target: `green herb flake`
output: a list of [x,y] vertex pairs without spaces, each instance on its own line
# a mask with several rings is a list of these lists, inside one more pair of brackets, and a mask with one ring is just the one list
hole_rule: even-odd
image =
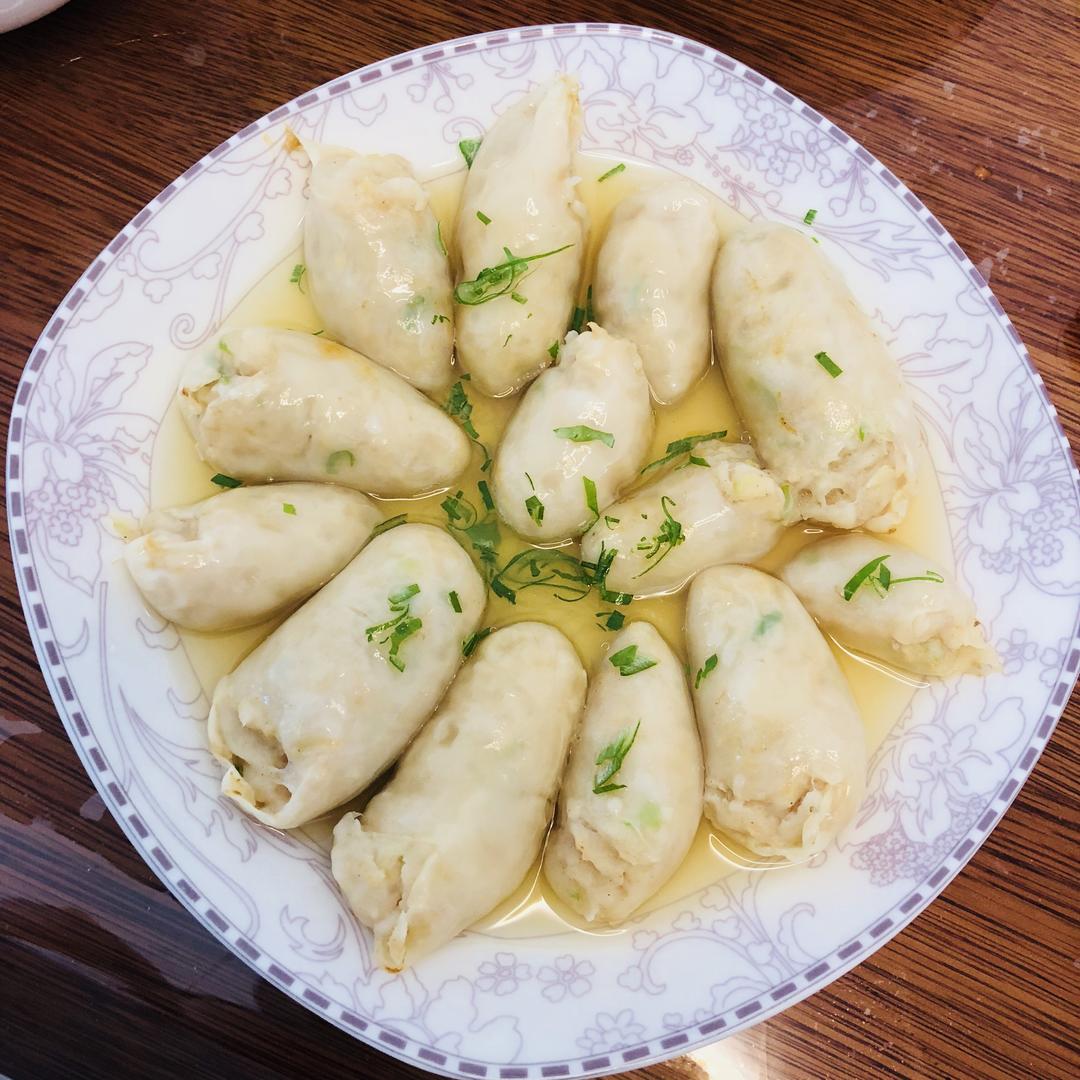
[[547,351],[552,360],[557,359],[559,352],[559,342],[555,341],[549,347]]
[[589,284],[586,294],[586,307],[575,307],[569,328],[569,330],[581,333],[586,329],[588,324],[595,321],[595,314],[593,308],[593,286]]
[[459,150],[466,164],[467,168],[471,168],[482,142],[482,138],[461,139],[458,144]]
[[618,790],[624,789],[626,785],[613,783],[613,779],[619,772],[636,739],[641,724],[639,720],[633,729],[628,726],[619,732],[613,741],[602,749],[595,760],[597,768],[594,778],[593,793],[599,795]]
[[233,352],[223,338],[219,341],[217,346],[218,350],[228,356],[233,357]]
[[782,620],[782,615],[780,611],[774,610],[763,615],[758,622],[753,633],[754,639],[761,639],[771,628]]
[[530,517],[538,527],[542,524],[544,516],[544,505],[537,496],[533,495],[525,500],[525,506]]
[[483,453],[482,472],[487,472],[490,468],[493,461],[485,443],[480,440],[479,434],[471,419],[473,408],[464,386],[464,378],[454,383],[450,390],[444,410],[452,418],[457,421],[464,431]]
[[321,336],[325,333],[325,329],[322,329],[312,332],[312,336]]
[[859,425],[857,432],[857,436],[860,441],[865,441],[866,433],[865,427],[863,425]]
[[529,256],[516,256],[506,247],[502,248],[507,258],[504,262],[482,269],[475,279],[460,282],[455,288],[453,293],[455,301],[464,305],[475,306],[512,293],[518,281],[527,274],[531,263],[557,254],[573,246],[568,244],[555,249]]
[[583,425],[560,427],[552,430],[557,437],[578,443],[583,443],[593,441],[600,441],[610,448],[614,447],[614,434],[602,431]]
[[616,175],[625,171],[627,167],[625,163],[620,163],[608,170],[599,177],[597,182],[600,183]]
[[661,808],[656,802],[650,800],[643,805],[639,813],[638,818],[641,827],[645,829],[659,829],[663,821]]
[[832,378],[836,378],[843,373],[843,369],[838,366],[829,356],[824,350],[816,353],[814,358],[819,364]]
[[597,492],[595,482],[587,476],[583,478],[583,484],[586,504],[588,509],[594,514],[595,519],[599,519],[600,514],[597,499]]
[[326,473],[335,474],[341,466],[354,467],[356,463],[356,458],[352,451],[345,449],[336,451],[329,455],[326,464]]
[[[639,473],[643,476],[675,459],[684,453],[688,453],[699,444],[704,442],[720,440],[726,437],[728,431],[724,430],[705,434],[689,436],[668,443],[664,456],[646,465]],[[694,455],[690,455],[693,464],[708,464],[699,457],[695,460]]]
[[373,538],[399,526],[407,522],[407,514],[400,514],[381,521],[372,531],[371,536]]
[[617,610],[605,611],[595,612],[595,617],[600,620],[597,625],[602,629],[613,631],[617,631],[621,629],[625,623],[625,615]]
[[451,590],[448,594],[448,599],[451,606],[455,613],[462,614],[462,609],[459,597],[456,591]]
[[389,643],[390,647],[386,660],[399,672],[405,672],[405,664],[399,654],[402,644],[421,629],[423,625],[422,620],[412,615],[410,608],[412,599],[421,592],[419,585],[413,583],[389,593],[388,604],[393,618],[365,629],[365,635],[368,642],[373,642],[380,633],[386,632],[386,636],[379,638],[377,643],[381,645]]
[[497,561],[497,549],[502,539],[497,519],[491,512],[482,519],[471,501],[460,490],[444,499],[441,506],[447,516],[449,528],[469,543],[477,557],[486,580],[490,581],[496,571]]
[[670,513],[669,507],[678,505],[667,495],[661,497],[661,506],[664,518],[657,533],[652,538],[644,538],[638,543],[636,550],[645,552],[645,560],[651,564],[636,577],[642,576],[660,564],[672,550],[684,542],[686,537],[681,524]]
[[285,514],[295,516],[297,512],[294,504],[286,502],[282,504],[282,509]]
[[234,489],[243,486],[243,482],[230,476],[220,473],[216,473],[211,479],[211,483],[220,487],[227,489]]
[[804,216],[803,223],[809,226],[813,224],[818,212],[816,209],[809,209]]
[[478,482],[477,487],[485,507],[489,510],[494,510],[495,504],[488,484],[484,479]]
[[620,523],[620,519],[609,515],[604,515],[604,521],[608,528],[612,528],[616,526]]
[[437,245],[442,255],[446,256],[448,255],[448,251],[441,233],[441,223],[437,221],[436,226],[436,239]]
[[295,284],[302,293],[306,293],[306,289],[304,283],[307,270],[306,265],[302,263],[296,263],[292,269],[290,277],[290,283]]
[[442,314],[436,313],[432,318],[431,322],[433,326],[434,325],[441,322],[444,323],[448,323],[450,321],[448,317]]
[[[527,298],[515,291],[511,293],[511,299],[518,304],[524,305],[528,303]],[[531,318],[531,312],[529,316]]]
[[638,656],[638,645],[630,645],[609,656],[609,662],[618,669],[621,676],[630,676],[655,666],[657,661],[644,655]]
[[703,665],[697,672],[694,682],[694,688],[698,689],[705,678],[715,670],[718,664],[718,658],[716,654],[711,654],[705,661]]
[[492,633],[494,629],[493,627],[486,627],[477,631],[464,640],[462,646],[462,653],[463,657],[468,658],[476,648],[481,641]]
[[944,582],[944,578],[937,572],[927,569],[924,574],[898,578],[893,578],[886,562],[891,556],[887,554],[874,558],[858,570],[843,587],[842,594],[845,601],[850,601],[863,585],[869,584],[879,597],[883,599],[892,586],[915,581],[924,581],[940,584]]
[[477,209],[476,216],[479,221],[486,226],[491,224],[491,218],[487,216],[484,212]]

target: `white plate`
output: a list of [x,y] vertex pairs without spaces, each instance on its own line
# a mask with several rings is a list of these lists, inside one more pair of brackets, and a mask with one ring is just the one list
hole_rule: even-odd
[[[1080,550],[1077,479],[1068,446],[1018,336],[975,268],[920,201],[866,151],[810,108],[741,64],[698,44],[652,30],[593,24],[511,30],[432,46],[347,75],[283,106],[233,136],[164,190],[102,252],[68,295],[36,345],[17,391],[8,456],[9,507],[19,586],[40,662],[69,735],[108,807],[152,868],[207,929],[283,991],[337,1025],[394,1056],[449,1075],[538,1078],[603,1073],[659,1060],[740,1029],[792,1004],[859,962],[921,911],[962,867],[1015,796],[1061,713],[1077,671]],[[561,69],[580,76],[585,114],[584,148],[660,164],[704,183],[745,214],[798,221],[808,207],[820,208],[815,233],[886,329],[918,404],[944,493],[955,561],[1006,664],[1002,676],[946,682],[921,690],[873,760],[865,805],[841,844],[803,867],[778,873],[740,872],[645,917],[626,933],[603,937],[570,933],[510,942],[471,932],[401,977],[372,968],[368,939],[344,910],[321,849],[256,826],[218,796],[219,771],[203,745],[206,702],[174,630],[149,617],[113,564],[120,546],[102,524],[108,509],[144,510],[155,434],[172,397],[183,352],[202,347],[237,300],[292,247],[302,209],[304,170],[281,146],[285,124],[315,138],[402,153],[424,168],[452,161],[458,139],[479,134],[523,88]]]

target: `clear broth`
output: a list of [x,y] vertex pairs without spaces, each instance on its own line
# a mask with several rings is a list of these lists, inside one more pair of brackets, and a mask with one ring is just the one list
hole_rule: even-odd
[[[567,604],[541,588],[520,592],[515,606],[490,594],[483,625],[497,627],[528,619],[555,623],[573,642],[589,671],[603,658],[613,634],[601,628],[595,612],[611,608],[593,597]],[[209,480],[213,472],[199,457],[175,405],[166,412],[154,447],[151,477],[151,504],[156,507],[194,502],[219,491]],[[554,896],[541,873],[539,859],[519,888],[473,928],[477,931],[505,938],[533,937],[576,929],[591,933],[619,933],[588,928]],[[920,681],[853,654],[830,642],[864,720],[868,747],[876,748],[907,706]],[[299,246],[266,273],[226,317],[226,326],[262,324],[318,332],[320,321],[304,291],[290,281],[293,266],[303,258]],[[730,437],[743,431],[717,365],[713,364],[694,391],[677,405],[655,407],[656,425],[649,460],[662,456],[668,441],[690,434],[726,428]],[[703,888],[736,869],[775,869],[784,863],[755,856],[716,833],[703,821],[687,858],[672,878],[638,913],[654,910]],[[596,252],[613,208],[627,195],[670,174],[652,166],[634,164],[600,184],[596,182],[617,160],[583,155],[580,160],[580,194],[590,213],[591,233],[585,282],[591,281]],[[940,488],[927,450],[922,451],[918,492],[895,539],[950,567],[952,550]],[[183,646],[209,699],[217,682],[281,622],[281,617],[245,630],[216,634],[179,630]],[[683,660],[685,588],[671,595],[634,601],[627,616],[652,622]],[[473,421],[488,448],[494,449],[520,397],[494,400],[472,391]],[[453,221],[465,176],[464,168],[426,183],[444,238],[453,237]],[[773,572],[803,547],[833,530],[805,525],[789,529],[775,548],[755,564]],[[386,517],[406,512],[410,520],[446,526],[442,493],[413,500],[381,500]],[[341,813],[337,811],[303,830],[328,849],[330,829]],[[469,470],[454,486],[473,494],[481,477],[479,452],[475,453]],[[503,524],[500,563],[527,546]],[[726,207],[725,228],[735,229],[744,219]],[[565,550],[577,554],[576,543]]]

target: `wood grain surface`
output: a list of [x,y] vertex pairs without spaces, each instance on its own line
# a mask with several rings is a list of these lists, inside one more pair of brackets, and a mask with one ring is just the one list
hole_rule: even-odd
[[[248,122],[317,83],[388,55],[453,36],[540,21],[604,20],[658,26],[728,52],[802,97],[861,141],[915,190],[984,272],[1030,349],[1074,445],[1080,445],[1080,111],[1080,46],[1076,5],[1066,0],[916,0],[908,5],[849,0],[656,4],[475,2],[267,3],[190,4],[164,0],[75,0],[40,22],[0,37],[3,171],[0,197],[6,265],[0,308],[0,390],[5,418],[29,348],[72,282],[124,223],[189,164]],[[4,543],[0,631],[0,1071],[14,1078],[420,1076],[334,1029],[254,976],[185,913],[126,842],[86,778],[54,712],[31,649]],[[710,1067],[715,1077],[1075,1077],[1080,943],[1077,926],[1077,851],[1080,710],[1075,696],[1047,751],[1006,817],[968,867],[914,924],[849,975],[798,1006],[720,1045]],[[654,1079],[706,1075],[686,1059],[630,1074]]]

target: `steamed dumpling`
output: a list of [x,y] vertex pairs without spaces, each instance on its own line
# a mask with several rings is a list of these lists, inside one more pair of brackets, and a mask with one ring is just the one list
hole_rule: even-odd
[[557,367],[542,374],[532,385],[508,425],[496,456],[494,469],[495,499],[500,515],[520,535],[534,542],[547,543],[579,535],[597,518],[589,502],[601,509],[616,498],[621,488],[636,476],[651,438],[653,420],[648,386],[636,348],[591,323],[588,332],[568,335]]
[[185,372],[180,389],[180,408],[202,458],[217,470],[243,481],[257,483],[273,480],[330,481],[383,497],[410,497],[448,486],[468,465],[470,442],[454,421],[396,374],[339,344],[303,332],[256,327],[226,333],[210,356],[197,357]]
[[[537,87],[506,111],[486,134],[467,177],[457,217],[456,246],[462,268],[456,292],[457,357],[479,391],[493,397],[514,393],[552,362],[554,351],[572,317],[586,246],[586,212],[576,193],[573,157],[580,127],[577,80],[562,75]],[[478,276],[501,266],[493,283]],[[513,258],[533,260],[523,265],[511,264],[507,251]]]
[[655,398],[664,404],[679,401],[704,373],[710,362],[709,281],[721,234],[715,199],[690,180],[676,179],[634,193],[617,205],[597,258],[595,300],[598,321],[612,333],[635,342]]
[[922,435],[898,367],[856,303],[840,274],[811,240],[791,227],[758,222],[734,234],[720,250],[713,279],[713,308],[717,350],[732,397],[766,467],[790,492],[794,514],[845,529],[864,526],[877,532],[894,529],[904,517],[916,483],[916,450]]
[[397,155],[362,155],[343,148],[322,148],[313,167],[303,230],[307,286],[327,336],[393,370],[420,389],[433,394],[444,390],[450,381],[453,338],[452,284],[448,259],[428,197],[406,161]]
[[687,639],[694,700],[705,756],[705,812],[712,825],[756,853],[802,860],[825,848],[854,815],[866,786],[867,756],[863,726],[846,682],[825,639],[789,587],[763,572],[741,565],[705,569],[690,586],[686,615]]
[[[683,860],[695,836],[702,812],[702,755],[682,663],[651,624],[634,621],[615,637],[592,677],[580,735],[574,747],[560,793],[556,822],[545,851],[544,872],[559,898],[588,921],[611,924],[625,920],[669,879]],[[624,676],[611,659],[628,657],[627,649],[635,649],[628,668],[643,667]]]
[[943,677],[968,673],[981,675],[1000,670],[1000,660],[987,642],[970,599],[959,588],[952,574],[910,549],[862,534],[832,537],[804,548],[781,572],[811,614],[840,644],[916,673]]
[[697,444],[691,452],[698,464],[670,466],[660,477],[607,508],[582,539],[582,559],[595,564],[604,552],[615,552],[604,581],[608,590],[641,596],[672,591],[705,567],[724,563],[753,561],[768,552],[781,537],[785,498],[778,484],[760,466],[751,447],[711,440]]
[[406,753],[389,784],[371,800],[361,815],[347,813],[333,830],[332,871],[357,918],[374,931],[376,962],[396,972],[442,945],[490,911],[519,885],[539,853],[548,827],[570,740],[584,700],[586,676],[572,645],[557,629],[539,623],[521,622],[486,637],[460,673],[439,710]]
[[183,627],[203,631],[219,631],[254,624],[306,598],[336,574],[358,552],[382,517],[376,506],[362,494],[338,486],[292,483],[227,490],[191,505],[150,511],[140,524],[140,534],[126,545],[123,556],[132,577],[148,603],[163,617]]
[[[486,601],[485,586],[467,554],[446,532],[429,525],[405,524],[378,536],[343,570],[217,684],[208,721],[209,748],[226,767],[221,791],[257,820],[280,829],[300,826],[356,795],[396,759],[434,709],[462,661],[462,643],[476,631]],[[459,613],[448,597],[457,594]]]

